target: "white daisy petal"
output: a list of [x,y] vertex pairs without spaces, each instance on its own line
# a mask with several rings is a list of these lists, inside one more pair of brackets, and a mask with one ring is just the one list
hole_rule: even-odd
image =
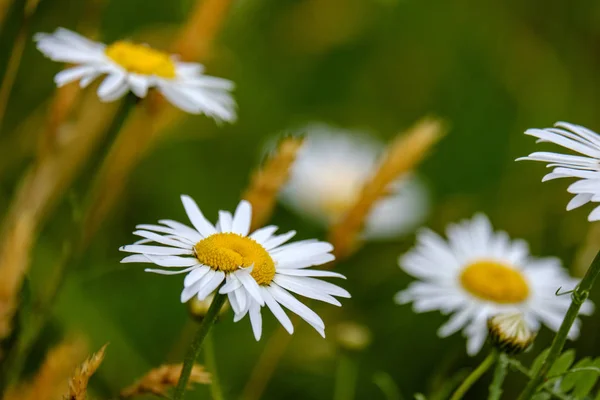
[[269,291],[265,287],[261,287],[261,294],[267,306],[282,325],[291,335],[294,330],[293,326],[291,321],[284,311],[278,303],[271,295]]
[[162,256],[145,254],[145,258],[146,257],[153,263],[160,266],[165,267],[189,267],[193,266],[198,265],[198,259],[190,257],[168,256]]
[[205,237],[209,236],[217,232],[214,226],[206,219],[202,213],[194,200],[190,197],[186,195],[182,195],[181,198],[183,204],[189,219],[197,230]]
[[156,274],[167,275],[176,275],[186,273],[195,269],[198,266],[193,266],[180,270],[170,270],[156,269],[148,268],[144,269],[145,272],[156,273]]
[[[543,178],[543,181],[548,181],[553,179],[569,177],[579,179],[568,187],[568,191],[577,195],[567,204],[567,210],[572,210],[590,202],[600,202],[600,135],[584,127],[564,122],[555,123],[556,128],[526,130],[526,134],[537,137],[544,141],[554,143],[576,152],[584,156],[546,152],[535,152],[526,157],[519,158],[518,160],[529,160],[545,162],[554,170]],[[596,209],[589,215],[588,221],[600,220],[600,212]]]
[[231,231],[239,234],[243,236],[247,236],[249,232],[250,228],[252,209],[250,204],[247,200],[242,200],[237,207],[233,216]]
[[256,282],[246,270],[240,270],[235,273],[236,276],[243,285],[246,290],[247,290],[249,295],[260,305],[264,305],[264,300],[261,295],[259,286]]
[[222,286],[220,290],[219,289],[219,293],[224,294],[226,294],[235,291],[244,285],[238,280],[234,274],[230,274],[229,276],[228,274],[228,280],[226,284]]
[[191,286],[196,283],[202,278],[211,270],[209,267],[203,266],[195,269],[187,275],[184,279],[184,287],[188,287]]
[[225,280],[225,276],[224,272],[220,271],[216,271],[213,277],[208,281],[206,283],[198,292],[196,296],[201,301],[205,300],[207,296],[214,292],[221,284]]
[[94,73],[95,67],[84,65],[66,69],[58,73],[54,78],[57,87],[61,87],[67,84],[80,79],[83,77]]
[[233,218],[231,213],[226,211],[219,211],[219,221],[220,231],[223,232],[228,232],[232,231],[233,222]]
[[168,226],[176,230],[178,235],[180,235],[186,238],[195,243],[201,240],[203,236],[193,229],[184,224],[171,220],[160,220],[159,222]]
[[295,293],[305,297],[321,301],[332,304],[337,306],[341,306],[340,302],[332,296],[319,290],[310,287],[302,284],[293,279],[289,279],[286,277],[281,275],[277,275],[274,280],[275,283],[288,290]]
[[125,83],[127,77],[123,74],[118,73],[114,73],[108,75],[103,81],[98,88],[97,93],[100,99],[110,98],[115,94],[113,93],[119,92]]
[[268,292],[280,303],[290,310],[298,315],[312,326],[325,338],[324,330],[325,326],[321,318],[313,311],[295,298],[283,289],[276,285],[273,285],[268,288]]
[[263,245],[265,249],[270,250],[275,248],[291,239],[296,233],[296,231],[290,231],[286,233],[281,235],[274,236],[265,242]]
[[149,88],[151,84],[150,78],[137,74],[128,74],[128,80],[129,86],[134,94],[138,97],[142,98],[146,97]]
[[183,304],[188,301],[198,293],[201,289],[205,287],[207,283],[211,281],[218,271],[212,270],[214,269],[209,269],[203,276],[194,283],[184,288],[181,294],[180,300]]
[[256,340],[259,341],[261,337],[262,331],[262,318],[260,310],[261,307],[255,302],[253,300],[250,304],[249,312],[251,323],[252,329]]
[[262,244],[271,237],[278,228],[278,227],[271,225],[258,229],[252,233],[249,237],[258,242]]
[[157,246],[141,245],[128,245],[120,248],[121,251],[128,252],[139,253],[151,255],[192,255],[193,251],[189,249],[177,248],[173,248]]
[[151,232],[143,230],[136,230],[132,234],[154,241],[154,242],[169,246],[182,248],[184,249],[191,250],[191,247],[188,242],[184,243],[179,240],[172,239],[168,237],[164,236]]

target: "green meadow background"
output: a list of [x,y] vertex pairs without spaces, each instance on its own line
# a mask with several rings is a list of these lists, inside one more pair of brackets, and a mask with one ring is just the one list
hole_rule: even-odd
[[[219,126],[204,116],[189,116],[173,127],[135,169],[116,208],[62,288],[51,318],[27,363],[27,373],[32,375],[47,349],[72,331],[86,336],[93,350],[110,341],[105,362],[92,380],[91,399],[109,399],[155,365],[181,361],[191,333],[187,311],[179,301],[183,276],[167,277],[144,273],[142,265],[120,263],[119,246],[132,242],[134,225],[166,218],[187,220],[178,196],[185,193],[195,198],[206,215],[215,218],[219,209],[234,209],[252,171],[262,161],[265,144],[275,136],[309,122],[320,121],[347,128],[368,130],[385,142],[426,114],[447,120],[450,131],[418,169],[430,187],[433,207],[426,225],[439,232],[448,224],[481,211],[489,215],[495,227],[529,241],[534,255],[558,255],[567,267],[574,265],[591,224],[586,221],[590,206],[567,213],[567,181],[540,182],[545,167],[535,163],[515,163],[513,159],[553,145],[538,146],[522,132],[531,127],[547,127],[560,119],[600,130],[600,3],[594,1],[336,0],[235,0],[205,64],[208,73],[235,81],[240,120],[235,124]],[[414,243],[414,234],[391,241],[365,244],[352,258],[336,266],[349,279],[340,283],[354,295],[339,307],[315,305],[329,330],[325,341],[307,323],[297,323],[295,333],[264,394],[264,399],[332,399],[339,360],[349,360],[359,368],[356,380],[346,379],[345,385],[356,385],[355,399],[388,399],[374,382],[374,377],[389,376],[405,400],[418,391],[433,397],[458,372],[477,365],[486,351],[472,359],[465,354],[465,340],[458,334],[444,340],[436,337],[436,330],[447,318],[436,312],[415,315],[409,306],[398,306],[391,299],[412,280],[397,267],[397,257]],[[28,24],[27,42],[5,117],[0,128],[0,216],[4,215],[22,176],[36,152],[36,132],[23,128],[32,117],[44,115],[55,89],[52,79],[62,66],[44,58],[31,41],[34,32],[49,32],[60,26],[72,29],[99,27],[99,39],[108,42],[130,37],[166,49],[197,2],[193,0],[42,0]],[[264,312],[263,339],[255,342],[247,319],[233,324],[231,310],[213,330],[219,372],[225,399],[239,399],[253,368],[279,324],[269,312]],[[80,198],[90,184],[96,155],[47,221],[35,247],[28,282],[33,293],[42,288],[50,270],[60,257],[63,240],[71,233],[72,198]],[[340,349],[334,337],[336,323],[352,320],[370,327],[373,342],[361,352],[348,353]],[[0,30],[0,77],[4,71],[22,21],[16,0]],[[296,229],[300,238],[325,236],[324,230],[278,205],[272,220],[284,230]],[[584,318],[582,337],[573,344],[579,355],[600,356],[599,315]],[[520,375],[510,372],[504,398],[513,398],[525,382]],[[532,351],[537,354],[553,337],[543,327]],[[490,378],[488,374],[467,398],[484,398]],[[198,387],[189,398],[210,398],[208,387]],[[600,304],[600,288],[591,295]],[[532,353],[519,357],[528,364]]]

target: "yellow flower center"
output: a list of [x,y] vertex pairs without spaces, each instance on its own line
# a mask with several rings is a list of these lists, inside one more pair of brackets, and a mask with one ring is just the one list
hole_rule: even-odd
[[155,50],[147,46],[136,44],[126,41],[118,41],[106,47],[105,54],[111,59],[129,72],[145,75],[153,75],[170,79],[176,77],[176,68],[174,63],[169,54]]
[[468,265],[462,272],[460,276],[460,281],[463,287],[473,295],[482,299],[502,304],[519,303],[527,299],[529,292],[529,286],[522,274],[517,270],[510,267],[494,261],[485,260],[481,260]]
[[210,267],[215,270],[226,272],[233,272],[240,268],[253,267],[251,275],[259,285],[267,285],[271,283],[275,275],[275,268],[274,261],[264,247],[249,237],[245,237],[234,233],[217,233],[199,241],[194,247],[196,257],[202,264]]

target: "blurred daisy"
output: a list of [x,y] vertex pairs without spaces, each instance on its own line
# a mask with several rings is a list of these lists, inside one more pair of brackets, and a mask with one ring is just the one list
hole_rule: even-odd
[[[524,133],[538,138],[538,142],[552,142],[583,155],[572,155],[549,152],[535,152],[526,157],[522,157],[516,160],[531,160],[549,163],[548,167],[553,168],[552,172],[545,175],[542,181],[546,181],[559,178],[577,178],[578,180],[569,186],[568,192],[576,195],[567,205],[567,210],[575,209],[589,202],[600,202],[600,136],[594,132],[584,127],[559,121],[554,128],[540,129],[529,129]],[[600,220],[600,205],[588,215],[588,221],[595,221]]]
[[249,234],[251,218],[251,204],[242,200],[233,214],[221,210],[215,227],[203,215],[194,200],[184,194],[181,198],[187,214],[194,228],[171,220],[161,220],[159,225],[139,225],[134,233],[143,239],[131,245],[120,247],[121,251],[136,253],[123,259],[123,263],[136,262],[157,264],[161,269],[146,269],[147,272],[169,275],[186,273],[180,302],[185,303],[195,296],[201,301],[217,290],[222,294],[227,294],[237,322],[248,313],[256,340],[260,340],[262,329],[261,308],[266,305],[289,333],[293,333],[293,326],[281,305],[298,315],[324,336],[324,323],[318,315],[295,298],[290,292],[339,306],[339,301],[333,296],[350,297],[348,291],[316,277],[345,277],[335,272],[307,269],[312,266],[324,264],[333,260],[331,244],[311,239],[286,244],[295,234],[294,230],[277,236],[277,226],[266,226]]
[[144,98],[150,88],[156,88],[168,101],[185,111],[194,114],[204,114],[218,120],[233,122],[236,118],[235,103],[230,93],[234,86],[230,80],[204,75],[202,64],[179,62],[175,56],[153,49],[148,46],[125,41],[120,41],[107,45],[89,40],[76,33],[63,28],[57,28],[53,34],[39,33],[34,36],[38,49],[46,56],[55,61],[77,65],[59,72],[54,79],[58,87],[79,80],[80,86],[84,88],[101,75],[107,75],[98,88],[97,93],[101,100],[107,102],[119,99],[130,90],[138,97]]
[[[382,144],[369,136],[318,124],[309,126],[300,131],[307,133],[306,141],[292,168],[289,181],[282,191],[282,201],[296,211],[324,224],[331,224],[341,217],[357,199],[363,186],[375,171],[378,165],[378,159],[384,149]],[[424,184],[415,177],[398,180],[390,189],[389,196],[379,201],[371,211],[365,224],[364,235],[369,238],[388,238],[408,233],[421,224],[427,215],[429,209],[427,192]]]
[[[511,240],[506,232],[494,232],[489,220],[484,215],[478,214],[473,219],[450,225],[447,230],[448,242],[430,230],[424,230],[419,233],[416,247],[400,258],[399,263],[402,269],[420,280],[397,294],[396,301],[401,304],[412,302],[415,313],[438,310],[445,314],[452,313],[451,319],[438,330],[439,337],[446,337],[462,329],[467,339],[467,350],[470,355],[478,354],[488,334],[487,319],[498,314],[519,311],[532,331],[537,331],[542,323],[554,331],[558,330],[571,301],[570,296],[556,296],[556,290],[561,287],[563,291],[573,289],[579,281],[568,276],[562,268],[559,260],[555,258],[531,258],[527,243],[522,240]],[[579,320],[568,333],[571,339],[577,338],[579,331]],[[594,305],[588,301],[582,307],[581,314],[591,314]]]

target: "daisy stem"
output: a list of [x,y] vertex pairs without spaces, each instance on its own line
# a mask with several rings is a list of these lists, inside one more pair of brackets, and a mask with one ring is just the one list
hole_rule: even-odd
[[205,351],[204,358],[206,366],[211,375],[211,382],[210,386],[212,398],[214,400],[222,400],[224,399],[220,384],[218,375],[215,351],[214,339],[213,334],[209,332],[206,338]]
[[481,363],[476,369],[472,371],[470,375],[465,379],[453,394],[450,400],[458,400],[463,398],[466,393],[472,386],[491,366],[495,362],[497,357],[497,353],[493,350]]
[[554,338],[547,356],[541,366],[536,371],[532,371],[532,377],[517,400],[528,400],[533,397],[554,363],[562,352],[570,330],[578,315],[581,307],[588,297],[591,290],[596,279],[600,273],[600,252],[598,252],[580,283],[573,291],[571,295],[572,300],[559,329]]
[[177,386],[174,393],[173,400],[182,400],[184,396],[193,367],[202,347],[203,342],[214,323],[222,307],[226,300],[226,296],[217,293],[214,298],[194,338],[191,343],[184,360],[182,369]]
[[498,357],[494,374],[493,380],[489,388],[489,393],[488,400],[500,400],[502,393],[502,387],[507,371],[508,363],[509,363],[507,355],[504,353],[500,353]]

